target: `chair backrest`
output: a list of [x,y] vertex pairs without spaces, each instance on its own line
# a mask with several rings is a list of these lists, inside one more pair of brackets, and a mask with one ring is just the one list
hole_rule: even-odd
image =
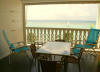
[[78,58],[80,60],[84,51],[84,48],[81,48]]
[[15,48],[15,46],[9,41],[7,36],[5,30],[2,30],[2,33],[4,37],[10,48]]
[[0,59],[1,59],[9,55],[10,54],[10,50],[5,40],[3,34],[2,36],[2,31],[0,29]]
[[37,56],[36,55],[36,48],[35,44],[31,44],[30,46],[33,57]]
[[97,44],[97,41],[99,36],[99,32],[100,30],[96,29],[90,29],[90,31],[87,39],[86,44]]
[[9,46],[11,44],[10,41],[9,41],[5,31],[6,30],[2,30],[3,35],[5,39]]

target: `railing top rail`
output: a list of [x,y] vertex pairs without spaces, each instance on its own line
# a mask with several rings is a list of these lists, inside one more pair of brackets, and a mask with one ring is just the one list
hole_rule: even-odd
[[83,29],[71,28],[52,28],[40,27],[24,27],[27,29],[59,29],[63,30],[61,29],[66,30],[66,29],[69,30],[86,30],[87,31],[91,29]]

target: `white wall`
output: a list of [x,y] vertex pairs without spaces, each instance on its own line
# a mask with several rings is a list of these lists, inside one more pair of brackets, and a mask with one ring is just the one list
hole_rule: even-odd
[[[5,28],[5,30],[7,33],[8,37],[11,42],[22,41],[23,39],[23,22],[22,17],[23,19],[22,13],[22,9],[23,11],[22,6],[21,0],[0,0],[0,33],[3,28],[4,30]],[[1,32],[0,34],[0,39],[1,37],[0,46],[0,58],[1,60],[4,56],[5,57],[10,54],[10,52],[9,48],[7,44],[3,38],[2,34]]]
[[[22,14],[23,16],[22,11],[23,10],[21,0],[0,0],[0,29],[6,29],[6,31],[10,41],[12,42],[19,41],[23,41],[23,23],[22,16],[23,18]],[[46,2],[53,1],[51,2],[55,1],[59,1],[57,2],[62,1],[68,1],[70,0],[24,0],[22,1],[27,1],[25,2],[30,1],[35,3],[36,2],[45,2],[48,1]],[[99,23],[100,25],[100,20],[97,21],[99,21],[98,25]],[[99,20],[100,19],[100,15],[99,14]],[[72,0],[70,1],[75,1],[76,0]]]
[[21,0],[0,0],[0,29],[5,29],[7,33],[9,40],[12,42],[18,41],[22,41],[23,39],[23,23],[22,16],[23,18],[22,13],[22,9],[23,11],[22,6]]
[[[8,37],[11,42],[22,41],[23,41],[23,19],[22,21],[23,17],[23,14],[22,9],[23,11],[21,0],[0,0],[0,30],[3,29],[5,29],[7,33]],[[35,3],[44,2],[57,2],[55,1],[61,2],[62,0],[31,0],[30,1]],[[100,24],[100,6],[99,8],[99,14],[98,19],[99,17],[98,24]],[[64,1],[68,1],[67,0],[63,0],[64,3]],[[6,52],[8,51],[2,50],[5,52]],[[28,0],[25,0],[26,3]],[[97,0],[99,1],[100,1],[100,0]]]

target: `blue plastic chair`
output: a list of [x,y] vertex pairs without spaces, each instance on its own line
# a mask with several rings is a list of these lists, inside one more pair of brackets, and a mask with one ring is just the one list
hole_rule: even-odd
[[94,47],[96,47],[98,38],[99,36],[99,32],[100,30],[96,29],[90,29],[90,30],[87,40],[86,40],[84,45],[80,44],[76,44],[74,47],[74,48],[73,52],[75,53],[79,53],[77,52],[81,51],[76,48],[82,48],[93,49],[93,52],[94,50],[95,52]]
[[29,50],[29,47],[26,46],[18,47],[19,46],[15,47],[14,44],[19,45],[19,44],[23,42],[17,42],[13,44],[14,43],[12,43],[9,41],[7,36],[5,30],[2,30],[2,33],[5,39],[9,46],[9,47],[13,53],[20,53],[18,52]]

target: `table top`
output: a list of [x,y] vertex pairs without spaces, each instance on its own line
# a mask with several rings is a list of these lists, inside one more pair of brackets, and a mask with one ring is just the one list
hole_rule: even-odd
[[36,53],[50,54],[63,55],[70,55],[70,51],[71,43],[69,42],[48,42],[44,44],[41,48],[36,51]]

